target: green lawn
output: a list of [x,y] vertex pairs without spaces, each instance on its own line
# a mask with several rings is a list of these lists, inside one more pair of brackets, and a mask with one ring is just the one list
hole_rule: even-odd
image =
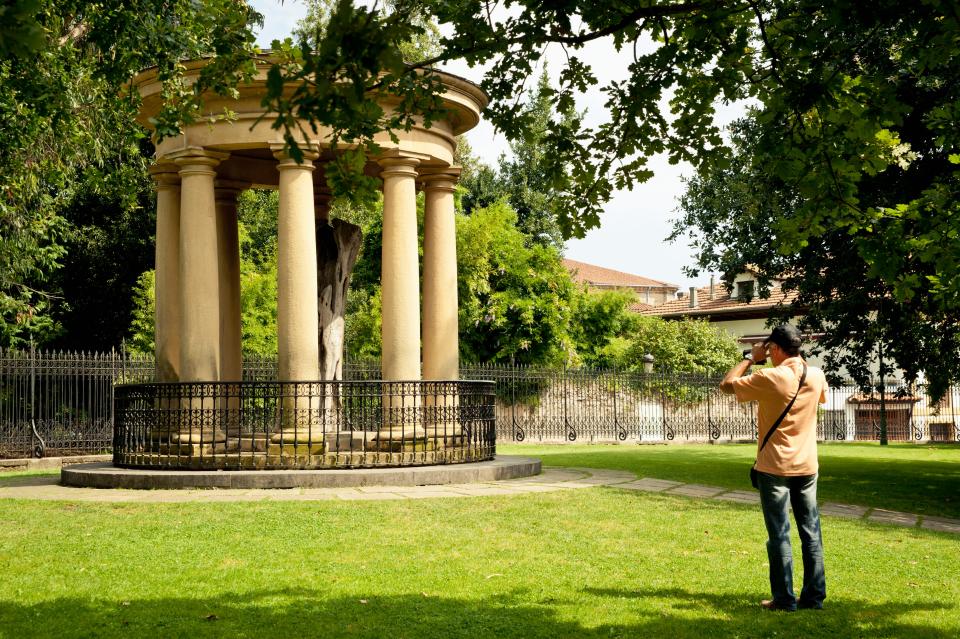
[[[935,445],[894,444],[884,447],[874,443],[819,443],[820,475],[818,490],[820,500],[878,507],[922,514],[960,518],[960,445]],[[756,444],[732,445],[498,445],[498,453],[540,456],[544,464],[558,466],[579,466],[624,469],[642,476],[750,490],[748,472],[755,456]]]
[[[960,637],[960,540],[957,536],[832,518],[823,520],[829,594],[825,610],[790,614],[764,612],[756,604],[767,592],[762,522],[758,507],[605,488],[497,497],[401,501],[147,504],[106,504],[0,500],[0,637],[523,637],[671,637],[872,637],[942,639]],[[542,448],[545,463],[618,468],[649,468],[648,455],[675,453],[702,466],[710,459],[690,447],[611,447]],[[692,471],[686,480],[718,483],[724,472]],[[502,452],[532,454],[535,448],[513,445]],[[745,457],[734,448],[730,454],[738,468]]]

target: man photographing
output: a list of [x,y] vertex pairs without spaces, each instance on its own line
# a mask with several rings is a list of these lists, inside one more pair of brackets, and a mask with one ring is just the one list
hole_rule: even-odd
[[[772,610],[794,611],[798,608],[822,608],[826,593],[821,530],[817,499],[818,463],[816,445],[817,404],[826,402],[827,382],[821,369],[807,366],[800,355],[801,335],[793,325],[784,324],[774,328],[765,342],[753,344],[750,354],[728,372],[720,384],[722,393],[735,395],[738,402],[758,401],[758,451],[755,465],[763,515],[768,534],[767,548],[772,599],[760,602],[763,607]],[[798,601],[793,590],[792,558],[788,504],[792,506],[801,542],[803,563],[803,586]],[[751,365],[764,363],[768,355],[774,366],[748,374]]]

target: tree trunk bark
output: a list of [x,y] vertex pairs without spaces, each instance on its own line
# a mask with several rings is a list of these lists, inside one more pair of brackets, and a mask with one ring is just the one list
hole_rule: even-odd
[[322,380],[340,380],[343,376],[344,325],[345,304],[351,274],[359,252],[362,234],[360,227],[335,218],[329,224],[318,222],[316,235],[318,267],[319,333],[320,375]]

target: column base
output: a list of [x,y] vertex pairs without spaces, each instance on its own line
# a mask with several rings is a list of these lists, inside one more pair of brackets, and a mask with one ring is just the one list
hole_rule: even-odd
[[237,437],[229,437],[227,443],[228,452],[266,452],[269,438],[264,434],[258,434],[256,435],[249,435]]
[[222,442],[199,444],[179,442],[171,442],[169,443],[154,443],[150,448],[150,454],[196,458],[211,457],[217,455],[224,455],[228,452],[226,443]]
[[267,447],[267,454],[270,456],[278,456],[299,457],[324,454],[325,447],[324,443],[315,441],[311,443],[286,443],[282,444],[272,443]]
[[150,441],[164,443],[199,444],[224,443],[227,439],[227,434],[218,429],[204,428],[205,429],[177,430],[173,430],[155,429],[150,431],[149,435]]
[[463,430],[461,426],[454,424],[448,425],[429,425],[425,427],[426,437],[431,438],[452,440],[454,439],[459,440],[463,435]]
[[436,439],[429,438],[426,430],[420,426],[415,427],[395,428],[384,428],[377,431],[376,435],[368,441],[367,449],[384,452],[408,452],[434,450],[438,448]]
[[322,427],[318,425],[316,426],[308,426],[284,428],[277,432],[272,433],[269,437],[271,444],[281,444],[285,445],[289,444],[306,445],[322,444],[325,436],[330,433],[324,431]]

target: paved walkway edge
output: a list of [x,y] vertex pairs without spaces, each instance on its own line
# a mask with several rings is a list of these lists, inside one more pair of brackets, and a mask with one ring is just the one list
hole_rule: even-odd
[[66,456],[55,457],[33,458],[0,459],[0,472],[8,470],[44,470],[60,468],[70,465],[79,464],[101,462],[109,462],[112,458],[111,454],[96,455]]

